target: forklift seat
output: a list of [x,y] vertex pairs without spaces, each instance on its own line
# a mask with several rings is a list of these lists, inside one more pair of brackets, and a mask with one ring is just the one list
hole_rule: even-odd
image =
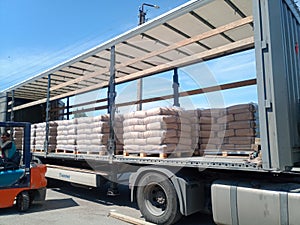
[[0,188],[10,187],[16,183],[23,177],[25,173],[25,169],[18,169],[16,170],[8,170],[0,171]]

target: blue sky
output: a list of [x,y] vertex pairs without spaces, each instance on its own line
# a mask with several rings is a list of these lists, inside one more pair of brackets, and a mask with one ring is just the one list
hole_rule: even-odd
[[0,0],[0,25],[1,29],[0,42],[0,91],[33,75],[70,58],[113,37],[137,26],[138,22],[138,14],[139,8],[143,3],[147,3],[159,5],[159,9],[148,7],[144,7],[147,11],[147,18],[151,19],[172,9],[188,1],[189,0],[153,0],[149,1],[135,0],[113,0],[109,1],[95,0]]

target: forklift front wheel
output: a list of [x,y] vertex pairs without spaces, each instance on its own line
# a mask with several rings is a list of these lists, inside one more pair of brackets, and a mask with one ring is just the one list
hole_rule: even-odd
[[16,200],[16,204],[18,211],[23,212],[28,210],[30,205],[30,196],[28,192],[29,191],[22,191],[22,192],[18,194]]

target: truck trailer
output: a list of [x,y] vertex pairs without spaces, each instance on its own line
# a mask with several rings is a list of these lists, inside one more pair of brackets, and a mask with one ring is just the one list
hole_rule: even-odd
[[[93,187],[100,187],[109,182],[108,195],[118,195],[118,184],[128,176],[128,184],[131,190],[131,200],[136,201],[142,214],[146,220],[156,224],[174,224],[183,216],[187,216],[199,211],[212,214],[215,223],[227,225],[236,224],[299,224],[300,176],[300,64],[299,58],[300,26],[300,12],[293,0],[192,0],[158,17],[146,22],[79,55],[1,92],[1,120],[6,121],[12,120],[26,122],[21,112],[34,112],[33,107],[45,106],[45,120],[32,122],[32,154],[47,165],[47,177]],[[255,67],[253,76],[243,76],[247,71],[238,71],[241,61],[237,60],[229,61],[235,67],[230,72],[239,72],[238,76],[221,80],[215,76],[224,78],[228,73],[215,75],[211,70],[207,74],[203,65],[212,61],[245,53],[252,54]],[[94,97],[99,90],[107,92],[106,97],[92,100],[90,96],[83,102],[71,104],[72,99],[89,92]],[[256,95],[256,101],[241,100],[242,92],[254,87]],[[143,94],[150,78],[164,74],[151,85],[152,94],[146,98]],[[193,88],[182,88],[180,81],[189,77]],[[230,90],[235,90],[237,94],[229,96],[229,104],[224,96]],[[169,85],[169,92],[160,92],[162,83]],[[127,94],[133,89],[138,92],[133,96]],[[194,74],[190,78],[187,70]],[[55,109],[50,105],[59,105]],[[207,100],[204,104],[200,98]]]

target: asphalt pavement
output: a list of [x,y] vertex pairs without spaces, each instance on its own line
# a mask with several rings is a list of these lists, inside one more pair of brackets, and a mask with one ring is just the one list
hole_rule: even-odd
[[[58,225],[126,225],[131,224],[108,216],[110,212],[115,212],[130,217],[143,220],[142,216],[135,203],[130,202],[130,191],[128,186],[120,186],[120,195],[115,197],[110,197],[106,195],[106,188],[99,189],[95,189],[79,187],[75,187],[67,183],[61,183],[48,186],[46,200],[43,204],[37,203],[33,204],[31,208],[27,212],[21,213],[17,211],[16,207],[4,209],[0,209],[0,225],[41,225],[45,224]],[[187,217],[185,217],[176,224],[180,225],[213,225],[211,217],[203,214],[198,213]]]

